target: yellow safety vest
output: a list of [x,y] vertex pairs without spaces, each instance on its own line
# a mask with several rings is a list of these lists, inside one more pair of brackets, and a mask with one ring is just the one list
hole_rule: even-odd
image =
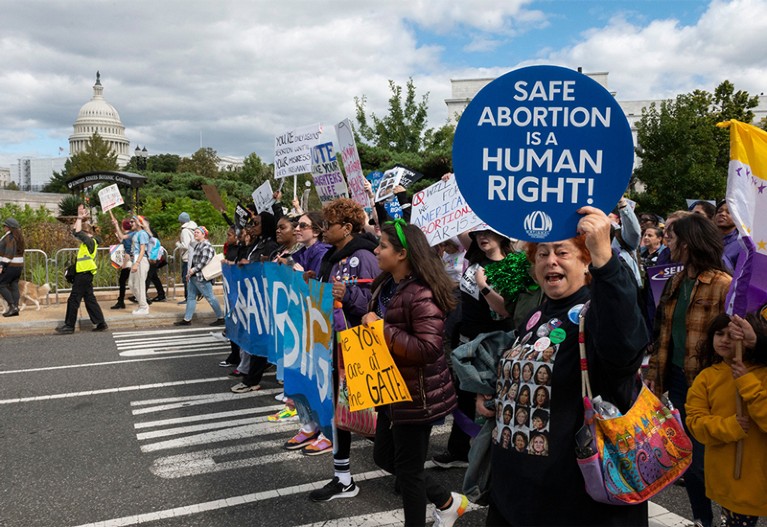
[[82,243],[79,248],[76,264],[76,273],[91,271],[95,276],[97,267],[95,259],[98,246],[94,239],[94,248],[92,253],[88,251],[86,244]]

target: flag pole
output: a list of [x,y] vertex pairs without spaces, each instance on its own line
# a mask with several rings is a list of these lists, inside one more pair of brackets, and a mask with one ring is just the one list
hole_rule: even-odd
[[[741,476],[741,472],[743,451],[743,440],[739,439],[736,444],[735,462],[733,475],[735,480],[739,480]],[[743,417],[743,401],[741,396],[736,390],[736,414],[738,418]],[[742,340],[735,340],[735,362],[742,362]]]

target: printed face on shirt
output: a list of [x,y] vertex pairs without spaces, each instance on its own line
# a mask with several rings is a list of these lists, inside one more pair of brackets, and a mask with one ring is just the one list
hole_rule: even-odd
[[521,452],[521,453],[526,451],[528,446],[528,440],[526,435],[523,432],[519,431],[514,433],[513,439],[514,443],[514,448],[517,452]]
[[520,389],[516,400],[519,405],[525,406],[529,406],[530,404],[531,393],[530,386],[524,384]]
[[523,382],[531,382],[533,374],[533,364],[530,362],[528,362],[523,365],[522,370],[522,378]]
[[501,437],[501,445],[504,449],[508,449],[510,447],[511,441],[511,429],[507,427],[502,428]]
[[554,299],[564,298],[573,294],[586,284],[586,274],[588,270],[588,263],[583,260],[581,251],[571,239],[559,242],[538,244],[535,255],[534,269],[537,280],[547,297]]
[[534,455],[547,455],[548,447],[548,442],[546,438],[543,434],[539,434],[533,435],[530,440],[530,453]]
[[511,405],[506,405],[503,410],[503,415],[502,413],[503,420],[503,424],[508,426],[511,422],[513,412],[512,409]]
[[407,260],[407,254],[406,250],[397,251],[392,244],[390,238],[386,233],[382,233],[379,243],[374,252],[378,262],[379,267],[382,271],[392,273],[396,271],[406,264]]
[[549,385],[550,383],[551,371],[549,367],[545,365],[538,366],[535,376],[535,383],[538,385]]

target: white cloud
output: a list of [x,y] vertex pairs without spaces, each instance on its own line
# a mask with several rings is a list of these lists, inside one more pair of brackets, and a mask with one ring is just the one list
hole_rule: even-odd
[[[118,109],[130,140],[155,152],[193,153],[202,141],[223,155],[246,155],[253,151],[270,161],[274,135],[289,128],[319,121],[329,125],[354,114],[354,96],[367,95],[369,111],[386,112],[389,78],[403,86],[412,75],[419,93],[430,92],[430,125],[439,127],[447,118],[444,100],[450,97],[450,78],[498,76],[517,64],[552,63],[594,71],[610,71],[610,87],[624,100],[672,96],[696,88],[712,89],[725,78],[753,93],[765,91],[767,64],[766,0],[714,1],[691,26],[674,19],[650,20],[641,15],[642,2],[620,16],[605,8],[598,27],[571,36],[569,46],[559,49],[547,41],[529,49],[534,36],[572,31],[561,11],[572,8],[569,2],[521,0],[396,0],[374,3],[355,0],[270,2],[183,0],[120,2],[92,0],[65,3],[46,0],[31,0],[4,4],[0,54],[0,166],[6,166],[23,152],[28,154],[36,137],[51,135],[46,141],[65,146],[79,109],[90,97],[96,69],[101,71],[105,98]],[[615,3],[593,2],[592,10]],[[475,56],[484,67],[472,66]]]
[[717,0],[713,2],[695,24],[686,26],[674,19],[652,21],[643,26],[632,23],[621,17],[612,18],[607,25],[587,31],[580,42],[571,47],[550,53],[543,59],[573,66],[583,66],[585,71],[609,71],[610,88],[616,91],[619,99],[636,100],[671,97],[697,89],[712,90],[727,78],[738,88],[757,94],[767,89],[767,55],[758,50],[767,49],[767,34],[764,30],[764,22],[767,18],[767,3],[763,0],[735,0],[727,2]]

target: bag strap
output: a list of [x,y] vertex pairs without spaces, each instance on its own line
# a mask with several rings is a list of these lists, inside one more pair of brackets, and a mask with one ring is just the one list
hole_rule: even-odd
[[592,399],[592,394],[589,377],[585,343],[585,316],[589,306],[588,301],[579,312],[579,331],[578,335],[581,373],[582,397],[585,398]]

